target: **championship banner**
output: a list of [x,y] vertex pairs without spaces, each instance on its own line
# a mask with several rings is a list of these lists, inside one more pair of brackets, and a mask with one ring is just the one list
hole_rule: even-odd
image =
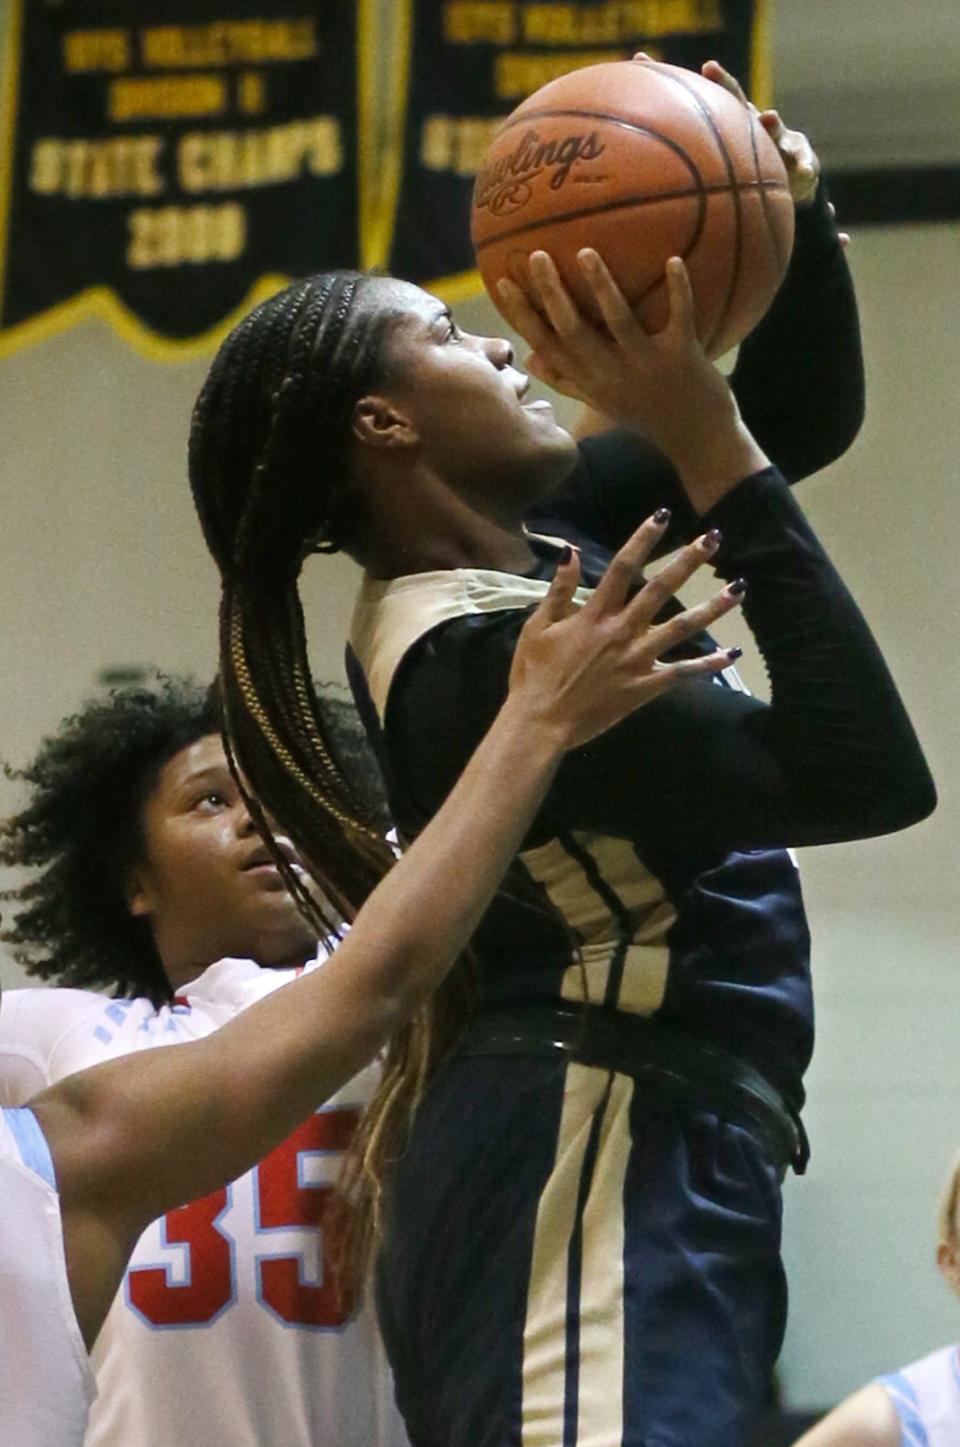
[[141,353],[172,361],[209,350],[248,307],[283,285],[288,277],[359,263],[358,174],[358,67],[368,0],[72,0],[6,0],[11,5],[5,102],[0,139],[0,355],[92,315],[106,319]]
[[586,65],[628,59],[640,49],[657,59],[694,69],[713,57],[734,74],[762,107],[768,102],[764,0],[537,0],[406,0],[402,39],[394,49],[399,73],[395,87],[398,107],[405,106],[403,123],[395,125],[397,153],[385,168],[388,181],[378,230],[383,263],[395,275],[423,284],[451,301],[472,293],[479,285],[468,233],[473,181],[490,141],[504,119],[526,96],[557,76]]

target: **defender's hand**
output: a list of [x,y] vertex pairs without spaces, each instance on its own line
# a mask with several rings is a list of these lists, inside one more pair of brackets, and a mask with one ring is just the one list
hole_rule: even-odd
[[573,601],[580,578],[579,559],[573,551],[558,567],[549,592],[524,626],[514,656],[510,679],[510,697],[526,705],[533,719],[556,731],[565,749],[583,744],[684,680],[717,674],[739,655],[740,649],[718,650],[705,656],[664,664],[657,659],[740,604],[744,588],[739,579],[708,600],[658,624],[653,622],[665,603],[716,552],[721,538],[714,531],[695,540],[631,596],[641,578],[641,569],[669,523],[669,514],[663,509],[645,522],[612,560],[602,580],[586,602]]

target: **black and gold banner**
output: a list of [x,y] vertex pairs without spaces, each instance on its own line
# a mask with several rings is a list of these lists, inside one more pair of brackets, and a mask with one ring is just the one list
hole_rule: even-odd
[[715,58],[740,79],[761,105],[768,104],[763,0],[405,0],[404,41],[396,46],[397,65],[404,70],[397,86],[398,106],[406,102],[401,152],[385,172],[396,176],[379,229],[384,260],[392,273],[428,285],[453,301],[478,285],[469,235],[469,214],[473,181],[487,147],[503,118],[525,97],[556,76],[585,65],[625,59],[641,49],[665,61],[697,70],[705,59]]
[[0,174],[0,353],[93,314],[105,318],[146,355],[175,359],[209,348],[241,311],[293,275],[358,263],[358,61],[368,0],[32,0],[8,0],[11,6]]

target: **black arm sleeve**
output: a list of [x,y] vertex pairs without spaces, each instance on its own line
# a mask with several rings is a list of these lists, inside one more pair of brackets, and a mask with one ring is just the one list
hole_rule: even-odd
[[[531,837],[536,841],[564,828],[592,829],[662,848],[683,847],[709,855],[729,850],[836,842],[893,831],[923,818],[935,805],[933,785],[913,730],[868,627],[779,476],[771,469],[744,481],[712,511],[707,522],[725,533],[716,568],[724,577],[747,576],[746,614],[769,671],[772,695],[769,704],[711,682],[694,681],[653,702],[565,760]],[[511,612],[445,624],[407,656],[391,691],[387,730],[394,767],[418,812],[431,814],[448,791],[505,695],[512,651],[525,614]]]
[[[730,381],[744,420],[760,445],[790,483],[798,481],[836,460],[851,445],[863,421],[864,383],[859,321],[851,277],[822,184],[814,204],[798,211],[795,246],[787,276],[767,314],[742,345]],[[690,535],[697,520],[670,461],[647,441],[625,430],[582,439],[578,466],[549,505],[550,516],[560,517],[616,551],[644,519],[659,506],[670,506],[674,519],[659,551],[668,551]]]
[[798,210],[795,245],[787,275],[768,312],[742,344],[730,381],[744,420],[758,442],[790,482],[796,482],[832,463],[850,447],[862,424],[864,412],[864,376],[859,320],[852,280],[835,223],[829,211],[825,186],[821,184],[813,204]]

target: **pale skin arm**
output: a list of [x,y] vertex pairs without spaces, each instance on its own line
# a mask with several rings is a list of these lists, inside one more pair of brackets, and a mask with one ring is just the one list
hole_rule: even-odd
[[888,1393],[880,1384],[872,1383],[857,1392],[843,1402],[818,1424],[799,1439],[795,1447],[901,1447],[902,1437],[898,1416]]
[[87,1344],[93,1344],[137,1238],[149,1222],[175,1206],[208,1194],[248,1170],[366,1063],[434,989],[471,936],[511,858],[515,855],[563,755],[687,677],[715,673],[731,661],[727,652],[662,666],[656,658],[736,606],[739,598],[728,589],[662,625],[652,622],[664,603],[718,547],[712,535],[692,543],[630,600],[628,592],[667,524],[663,518],[647,520],[616,558],[587,604],[572,603],[580,571],[575,554],[560,565],[549,595],[524,627],[515,657],[507,700],[446,803],[369,899],[329,964],[268,996],[208,1039],[119,1059],[71,1077],[31,1100],[53,1156],[60,1194],[69,1277],[77,1316]]

